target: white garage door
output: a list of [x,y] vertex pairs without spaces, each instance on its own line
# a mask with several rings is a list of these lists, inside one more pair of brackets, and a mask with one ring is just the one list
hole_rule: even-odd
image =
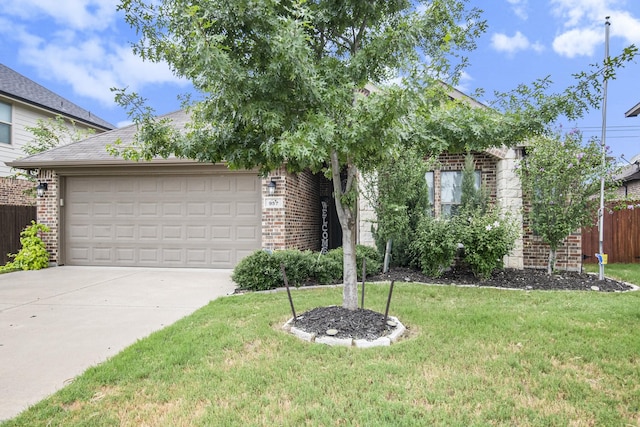
[[233,268],[239,260],[261,246],[261,213],[260,182],[256,174],[232,174],[198,175],[113,176],[73,176],[67,178],[64,201],[64,261],[70,265]]

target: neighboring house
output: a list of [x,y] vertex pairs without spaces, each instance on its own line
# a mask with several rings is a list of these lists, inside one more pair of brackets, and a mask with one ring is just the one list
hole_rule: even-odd
[[11,169],[5,164],[24,156],[23,146],[32,140],[33,136],[25,127],[36,127],[38,119],[47,119],[59,116],[74,122],[79,129],[91,129],[98,133],[113,129],[113,125],[29,79],[4,65],[0,64],[0,177],[6,177],[13,174]]
[[637,117],[639,114],[640,116],[640,103],[638,103],[628,111],[625,113],[625,117]]
[[25,179],[10,178],[15,173],[7,164],[26,155],[22,148],[35,138],[27,127],[36,127],[39,119],[45,120],[61,116],[71,125],[72,120],[78,130],[92,130],[97,133],[115,128],[111,124],[27,78],[4,65],[0,64],[0,218],[0,263],[4,264],[8,259],[6,253],[16,253],[20,248],[19,238],[21,230],[35,218],[33,206],[37,203],[33,195],[34,183]]
[[640,200],[640,154],[638,154],[631,159],[630,164],[623,168],[623,170],[615,177],[620,183],[620,187],[618,187],[616,195],[620,198],[634,200]]
[[[258,249],[330,249],[341,245],[340,229],[331,195],[332,184],[322,175],[309,172],[291,174],[282,169],[261,178],[257,170],[231,171],[223,164],[210,164],[175,158],[139,162],[127,161],[107,153],[106,146],[120,139],[125,145],[133,140],[137,128],[133,125],[90,137],[84,140],[11,162],[11,167],[39,170],[39,180],[48,184],[48,190],[38,201],[38,219],[53,230],[44,237],[53,262],[58,264],[121,266],[231,268],[243,257]],[[505,147],[474,153],[479,180],[487,187],[494,202],[503,208],[511,210],[522,222],[522,195],[515,168],[522,149]],[[459,200],[459,187],[454,185],[464,167],[464,155],[442,154],[439,159],[441,167],[431,173],[434,208],[436,213],[448,209]],[[545,268],[548,251],[523,227],[523,236],[504,264],[512,268]],[[373,245],[370,222],[375,216],[372,208],[360,198],[358,244]],[[574,254],[574,242],[569,242],[567,252],[559,251],[559,268],[580,269],[580,249]],[[184,111],[164,115],[178,129],[183,129],[189,118]]]

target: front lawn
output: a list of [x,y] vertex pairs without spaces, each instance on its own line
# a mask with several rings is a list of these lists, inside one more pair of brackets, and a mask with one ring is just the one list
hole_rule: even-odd
[[[640,263],[628,264],[616,263],[618,264],[609,264],[605,265],[605,276],[618,280],[633,284],[640,285]],[[584,268],[585,272],[595,273],[599,272],[599,264],[584,264]]]
[[[116,426],[121,425],[177,426],[376,425],[520,425],[640,425],[640,292],[621,293],[521,291],[396,283],[390,312],[409,328],[407,337],[398,344],[370,349],[337,348],[303,342],[279,329],[290,316],[286,293],[249,294],[218,299],[192,315],[135,344],[108,361],[89,370],[64,389],[7,422],[6,426],[58,425]],[[298,314],[314,307],[340,303],[342,290],[336,287],[292,292]],[[368,284],[365,307],[383,312],[389,284]]]

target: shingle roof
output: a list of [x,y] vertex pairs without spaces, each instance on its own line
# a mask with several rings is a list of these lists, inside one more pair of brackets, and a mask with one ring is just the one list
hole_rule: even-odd
[[[91,136],[83,140],[54,148],[49,150],[7,163],[8,166],[21,169],[56,168],[54,167],[77,166],[114,165],[132,163],[119,157],[113,156],[107,151],[107,146],[120,140],[124,146],[131,144],[138,129],[135,124]],[[184,129],[185,125],[189,122],[189,116],[183,109],[160,117],[171,121],[173,126],[178,130]],[[165,161],[157,158],[157,162]]]
[[23,102],[41,107],[51,111],[54,113],[64,115],[80,121],[94,125],[105,130],[115,129],[115,126],[86,110],[40,85],[2,64],[0,64],[0,95],[4,95],[19,100]]
[[640,103],[637,104],[625,113],[625,117],[638,117],[636,116],[640,115]]

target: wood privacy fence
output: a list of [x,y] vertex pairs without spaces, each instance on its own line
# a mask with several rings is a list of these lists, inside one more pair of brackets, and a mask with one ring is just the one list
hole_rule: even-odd
[[16,254],[20,249],[20,234],[23,229],[30,224],[32,220],[36,221],[36,206],[24,206],[0,205],[0,265],[4,265],[11,260],[6,254],[11,253]]
[[[623,209],[612,210],[612,206],[605,210],[604,221],[603,252],[608,255],[608,263],[640,263],[640,203],[636,201],[623,204]],[[599,252],[599,231],[597,226],[590,228],[586,228],[582,230],[582,248],[583,258],[585,263],[598,263],[594,253]],[[632,209],[626,208],[633,205]]]

